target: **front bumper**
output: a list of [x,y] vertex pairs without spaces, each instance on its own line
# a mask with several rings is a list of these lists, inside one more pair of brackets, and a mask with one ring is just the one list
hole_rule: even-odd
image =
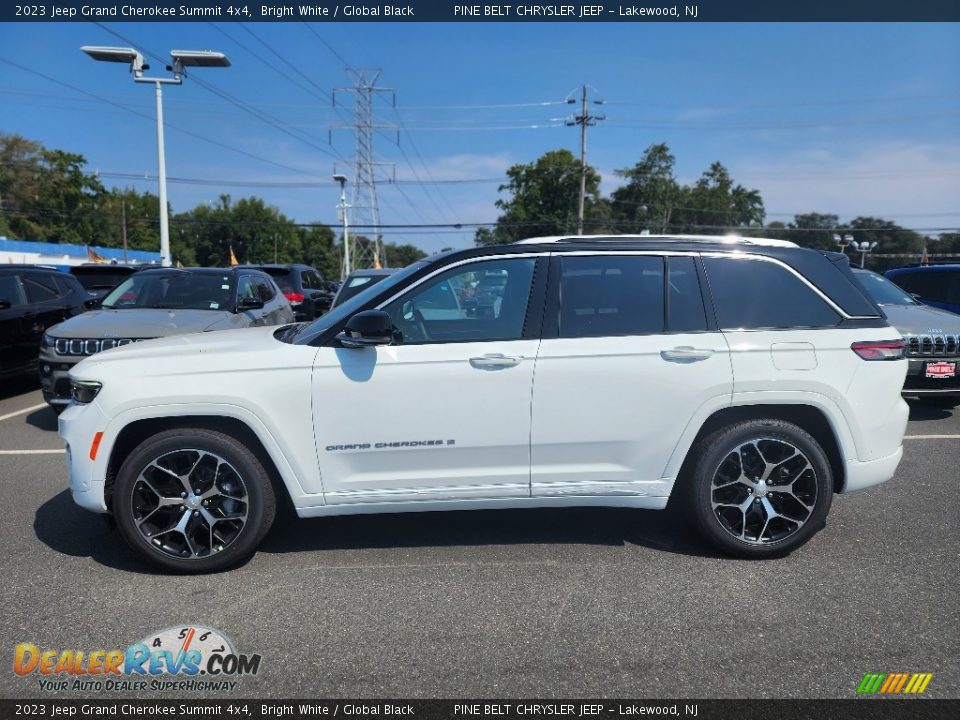
[[90,451],[96,433],[106,427],[107,419],[95,402],[83,405],[71,404],[58,418],[58,433],[66,444],[66,456],[69,488],[74,501],[80,506],[88,510],[101,513],[109,512],[105,497],[105,478],[109,453],[102,446],[94,458],[90,458]]
[[952,378],[925,378],[925,366],[928,361],[943,361],[956,362],[960,371],[960,356],[931,356],[933,357],[910,358],[908,371],[902,393],[905,397],[939,397],[960,396],[960,373]]
[[71,396],[69,373],[71,368],[84,358],[77,356],[67,356],[59,355],[53,348],[41,347],[39,358],[39,373],[43,398],[48,404],[65,406],[70,402]]

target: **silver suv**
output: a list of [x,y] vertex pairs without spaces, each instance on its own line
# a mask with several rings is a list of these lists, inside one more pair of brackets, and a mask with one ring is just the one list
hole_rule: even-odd
[[95,353],[150,339],[188,333],[256,326],[270,326],[293,322],[294,316],[291,306],[270,276],[256,269],[159,268],[141,270],[131,275],[106,295],[98,308],[49,328],[43,337],[39,356],[40,374],[44,399],[59,413],[70,401],[69,371],[80,360]]

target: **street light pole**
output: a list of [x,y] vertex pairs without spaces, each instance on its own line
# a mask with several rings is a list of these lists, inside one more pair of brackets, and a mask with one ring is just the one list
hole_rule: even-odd
[[161,265],[168,266],[172,265],[169,242],[169,217],[168,212],[163,117],[162,84],[180,85],[188,67],[227,67],[231,64],[223,53],[208,51],[194,51],[170,50],[172,64],[166,68],[173,72],[173,78],[153,78],[143,77],[143,70],[150,70],[141,53],[132,48],[95,46],[84,46],[80,48],[93,59],[98,61],[128,63],[136,83],[154,83],[155,89],[158,165],[159,213]]
[[347,176],[340,174],[334,174],[332,179],[340,184],[341,191],[339,205],[339,213],[342,224],[343,246],[343,260],[341,266],[341,280],[345,280],[352,270],[351,266],[348,221],[346,209],[348,206],[346,202],[345,188],[347,180]]
[[865,267],[865,260],[866,254],[873,251],[878,246],[878,242],[861,241],[860,243],[851,243],[855,250],[861,252],[861,269]]
[[164,137],[162,91],[162,83],[157,79],[155,86],[157,134],[158,170],[159,200],[160,210],[160,249],[162,266],[171,266],[171,261],[169,239],[169,222],[168,213]]

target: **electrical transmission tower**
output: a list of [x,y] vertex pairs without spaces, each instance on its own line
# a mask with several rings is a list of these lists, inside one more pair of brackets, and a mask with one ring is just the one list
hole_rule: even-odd
[[[586,158],[586,147],[587,127],[595,126],[598,121],[606,120],[606,114],[590,115],[588,111],[588,85],[582,85],[581,114],[572,116],[564,123],[568,126],[580,125],[581,131],[581,150],[580,154],[581,168],[577,234],[582,235],[583,231],[587,169]],[[576,100],[569,95],[566,101],[569,104],[575,104]],[[593,101],[596,105],[604,104],[605,100],[597,99]]]
[[[347,69],[348,73],[354,81],[354,86],[333,89],[333,103],[336,108],[336,92],[354,93],[354,124],[332,126],[337,129],[353,129],[355,136],[355,149],[351,211],[351,224],[356,229],[349,241],[351,246],[345,256],[349,257],[351,267],[344,268],[346,274],[356,268],[386,267],[386,261],[382,238],[376,186],[377,180],[377,168],[386,166],[392,168],[394,164],[375,162],[373,140],[374,130],[397,130],[396,125],[384,123],[375,123],[373,109],[374,94],[383,92],[394,93],[393,88],[376,87],[381,71],[374,71]],[[359,236],[367,236],[369,243],[359,241]],[[395,95],[392,100],[395,106]]]

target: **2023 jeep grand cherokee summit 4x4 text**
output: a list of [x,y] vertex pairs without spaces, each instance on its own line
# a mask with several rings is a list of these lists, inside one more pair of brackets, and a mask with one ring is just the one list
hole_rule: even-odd
[[852,277],[846,259],[774,240],[644,236],[599,238],[544,238],[511,245],[450,252],[413,264],[352,298],[312,324],[175,337],[95,354],[72,369],[74,400],[60,418],[74,500],[86,509],[113,513],[126,540],[153,563],[178,571],[214,571],[251,556],[273,521],[276,493],[287,494],[300,517],[361,513],[595,505],[663,509],[673,495],[707,539],[727,553],[748,557],[780,556],[806,542],[824,523],[833,495],[889,480],[900,461],[908,410],[900,394],[907,368],[902,339]]

